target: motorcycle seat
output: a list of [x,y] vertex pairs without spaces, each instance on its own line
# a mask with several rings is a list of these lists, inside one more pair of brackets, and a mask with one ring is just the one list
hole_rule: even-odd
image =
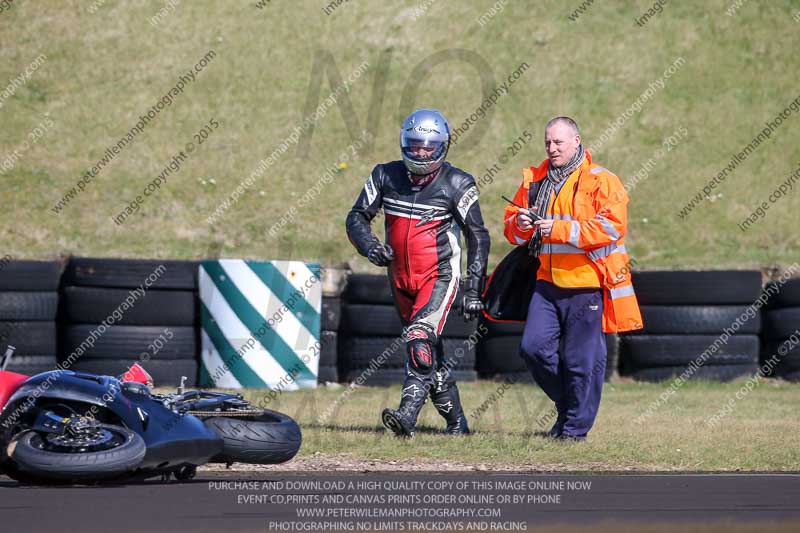
[[0,410],[1,412],[8,400],[21,385],[25,381],[29,378],[29,376],[9,371],[0,371]]

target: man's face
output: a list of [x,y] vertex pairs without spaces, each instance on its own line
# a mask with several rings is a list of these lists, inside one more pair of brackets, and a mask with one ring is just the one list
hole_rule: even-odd
[[580,144],[580,136],[575,133],[574,130],[567,125],[562,123],[556,123],[547,128],[545,134],[545,147],[550,163],[555,167],[560,167],[567,163],[576,153]]
[[436,150],[436,146],[424,146],[425,143],[421,141],[411,141],[409,148],[411,152],[415,157],[427,159],[431,157]]

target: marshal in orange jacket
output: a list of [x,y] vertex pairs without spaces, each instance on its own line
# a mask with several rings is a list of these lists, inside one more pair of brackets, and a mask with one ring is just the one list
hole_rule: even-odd
[[[560,287],[603,287],[604,298],[603,331],[609,333],[637,330],[644,326],[631,280],[631,266],[624,242],[626,232],[628,196],[619,178],[605,168],[592,163],[591,155],[587,149],[584,163],[569,176],[559,192],[551,199],[548,209],[548,218],[554,219],[551,236],[543,239],[537,278],[549,281]],[[528,207],[528,194],[531,183],[540,181],[547,176],[548,160],[540,165],[523,169],[523,181],[514,198],[517,204]],[[514,245],[524,244],[531,238],[533,230],[522,231],[516,224],[517,206],[510,205],[504,210],[505,236]]]

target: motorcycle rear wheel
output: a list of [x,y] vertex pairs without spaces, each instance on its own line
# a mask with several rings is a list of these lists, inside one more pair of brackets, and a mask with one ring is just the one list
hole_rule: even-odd
[[212,458],[212,462],[231,463],[235,462],[255,464],[276,464],[285,462],[293,458],[300,448],[302,437],[300,429],[296,422],[288,416],[272,410],[263,410],[262,414],[255,416],[237,416],[233,417],[217,416],[204,419],[204,424],[218,434],[224,441],[222,454]]
[[100,424],[94,434],[72,439],[34,431],[29,431],[14,439],[8,446],[7,453],[16,470],[27,479],[33,478],[41,480],[72,481],[102,480],[119,476],[135,470],[144,459],[146,446],[141,436],[126,428],[109,424]]

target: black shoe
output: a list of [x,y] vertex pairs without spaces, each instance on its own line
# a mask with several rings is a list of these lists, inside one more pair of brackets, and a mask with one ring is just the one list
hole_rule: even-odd
[[563,429],[566,422],[566,416],[559,413],[556,421],[553,426],[547,434],[548,437],[556,439],[560,438],[563,432]]
[[388,408],[383,410],[382,415],[382,422],[385,427],[393,432],[397,437],[410,438],[414,436],[414,427],[403,418],[398,410]]
[[557,437],[557,440],[576,443],[579,442],[586,442],[586,435],[580,436],[576,436],[564,433],[562,433]]

